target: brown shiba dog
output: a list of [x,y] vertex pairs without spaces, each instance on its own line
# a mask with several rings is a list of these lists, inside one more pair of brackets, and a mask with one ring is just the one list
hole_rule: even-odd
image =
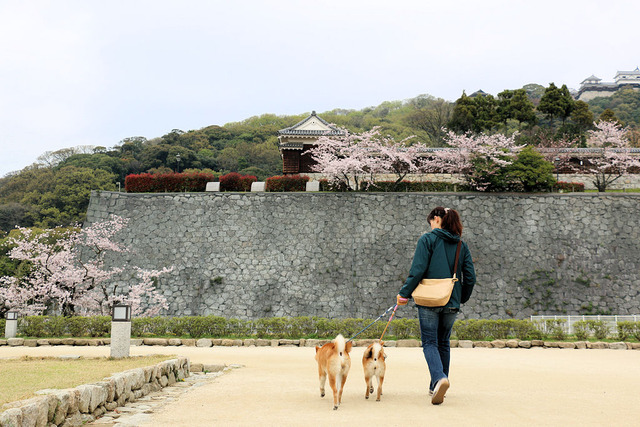
[[321,397],[325,396],[325,383],[328,375],[330,385],[333,391],[334,403],[334,410],[337,410],[340,403],[343,390],[350,367],[351,362],[349,354],[352,348],[352,342],[345,342],[343,335],[339,335],[331,342],[326,344],[321,347],[316,346],[316,354],[315,358],[318,364]]
[[382,393],[382,386],[386,369],[385,356],[383,348],[383,343],[373,343],[367,347],[364,353],[362,361],[366,385],[365,399],[369,399],[369,394],[374,392],[373,383],[373,378],[376,377],[378,386],[376,401],[380,401],[380,397]]

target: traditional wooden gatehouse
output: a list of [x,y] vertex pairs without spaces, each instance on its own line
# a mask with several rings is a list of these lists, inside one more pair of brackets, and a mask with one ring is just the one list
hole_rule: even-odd
[[324,136],[336,136],[343,135],[343,132],[316,115],[316,111],[312,111],[311,115],[305,119],[290,127],[278,131],[279,148],[283,162],[283,174],[312,173],[313,159],[307,154],[302,154],[314,146],[319,137]]

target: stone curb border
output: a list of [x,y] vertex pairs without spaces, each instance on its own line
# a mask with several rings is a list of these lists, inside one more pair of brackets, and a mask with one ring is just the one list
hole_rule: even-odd
[[0,427],[10,426],[14,427],[25,426],[80,426],[92,421],[106,413],[153,392],[183,380],[190,375],[190,363],[188,358],[179,358],[165,361],[156,365],[125,371],[106,378],[102,381],[91,384],[81,385],[71,389],[58,390],[54,389],[37,391],[38,396],[30,399],[4,404],[1,409],[5,409],[0,414]]
[[[131,339],[131,346],[181,346],[202,347],[225,346],[245,346],[272,347],[285,346],[308,347],[321,346],[331,340],[307,339],[212,339],[205,338],[199,339],[184,339],[144,338],[144,339]],[[593,349],[640,350],[640,343],[622,342],[590,342],[586,341],[568,342],[559,342],[538,340],[524,341],[514,339],[510,340],[479,341],[463,340],[451,340],[451,348],[522,348],[526,349],[534,347],[570,349]],[[0,345],[32,347],[58,345],[83,346],[110,346],[110,339],[106,338],[100,339],[78,339],[74,338],[56,339],[36,339],[10,338],[6,340],[0,340]],[[389,341],[384,342],[385,347],[421,347],[421,341],[412,339]],[[371,339],[353,340],[355,347],[366,346],[378,340]]]

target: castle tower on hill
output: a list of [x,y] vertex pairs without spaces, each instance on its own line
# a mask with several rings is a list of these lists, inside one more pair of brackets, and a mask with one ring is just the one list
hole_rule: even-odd
[[618,71],[614,78],[614,82],[604,82],[599,78],[593,75],[582,81],[580,88],[576,96],[576,100],[588,101],[598,97],[609,97],[619,90],[629,88],[636,90],[640,90],[640,68],[636,67],[634,71]]

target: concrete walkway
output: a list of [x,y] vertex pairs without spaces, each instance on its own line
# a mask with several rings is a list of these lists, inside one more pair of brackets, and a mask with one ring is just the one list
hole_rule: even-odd
[[[341,407],[333,412],[329,386],[327,396],[320,399],[314,348],[280,347],[132,347],[132,354],[176,354],[189,357],[192,363],[221,364],[241,364],[245,367],[231,370],[199,387],[193,387],[159,409],[142,426],[204,426],[215,425],[248,426],[325,426],[333,425],[366,426],[436,425],[493,426],[569,425],[596,426],[608,425],[627,426],[640,425],[638,386],[640,382],[640,351],[618,350],[512,349],[452,349],[451,387],[443,405],[432,406],[427,395],[428,373],[420,348],[389,348],[382,402],[364,399],[365,389],[361,361],[364,348],[357,347],[352,350],[352,368],[346,384]],[[56,347],[0,347],[0,357],[22,356],[55,356],[73,354],[88,356],[108,356],[109,347]]]

